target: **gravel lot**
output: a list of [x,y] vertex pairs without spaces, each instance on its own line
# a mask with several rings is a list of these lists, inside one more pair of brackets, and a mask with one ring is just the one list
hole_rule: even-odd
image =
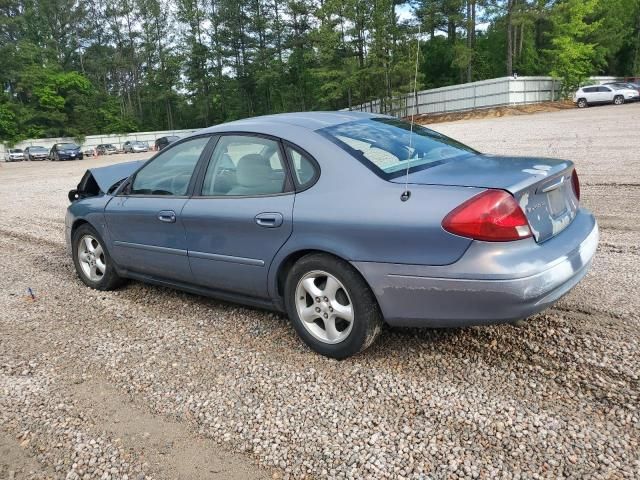
[[[122,479],[203,478],[638,478],[640,474],[640,346],[638,329],[640,325],[640,139],[633,126],[640,124],[640,104],[438,124],[433,127],[485,152],[553,156],[574,160],[582,178],[583,202],[596,213],[601,227],[601,244],[591,273],[570,295],[520,328],[508,325],[448,330],[386,329],[375,346],[363,354],[340,363],[313,354],[300,343],[284,317],[134,282],[115,292],[97,292],[84,287],[75,275],[63,241],[65,198],[87,167],[135,158],[131,155],[61,163],[0,163],[0,478]],[[30,287],[37,300],[26,298]]]

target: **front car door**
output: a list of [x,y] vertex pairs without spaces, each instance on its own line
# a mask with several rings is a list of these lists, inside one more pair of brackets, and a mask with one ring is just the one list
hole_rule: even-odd
[[133,272],[153,277],[190,283],[193,279],[187,255],[186,237],[181,214],[195,183],[194,171],[212,136],[207,135],[187,139],[168,148],[157,155],[137,172],[122,189],[123,193],[118,195],[109,202],[105,210],[105,216],[112,243],[111,254],[117,264]]
[[194,196],[185,205],[182,214],[187,236],[187,246],[195,283],[209,288],[260,298],[268,298],[267,277],[272,259],[291,234],[294,199],[294,188],[281,142],[277,139],[247,134],[228,134],[220,136],[206,167],[202,170]]

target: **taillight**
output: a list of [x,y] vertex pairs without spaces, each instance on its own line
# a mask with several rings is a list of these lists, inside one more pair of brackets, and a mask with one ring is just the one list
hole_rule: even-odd
[[526,216],[512,195],[502,190],[486,190],[463,203],[448,214],[442,222],[443,228],[450,233],[483,241],[511,241],[526,238],[532,235]]
[[572,187],[575,195],[578,200],[580,199],[580,186],[579,179],[577,173],[578,172],[574,169],[572,173],[572,178],[571,176],[572,183]]

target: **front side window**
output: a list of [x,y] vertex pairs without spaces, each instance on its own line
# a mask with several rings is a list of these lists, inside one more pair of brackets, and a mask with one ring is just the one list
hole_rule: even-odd
[[286,173],[278,142],[270,139],[245,135],[225,135],[219,139],[206,171],[202,189],[202,196],[246,196],[271,195],[284,192]]
[[403,174],[408,167],[415,170],[450,162],[460,157],[478,153],[475,150],[441,134],[419,125],[414,125],[412,129],[410,124],[399,120],[383,118],[373,118],[344,123],[318,130],[322,134],[385,178],[393,178]]
[[173,146],[160,154],[151,162],[145,166],[136,174],[131,187],[130,193],[136,195],[165,195],[182,196],[186,195],[191,178],[199,158],[210,137],[198,137]]

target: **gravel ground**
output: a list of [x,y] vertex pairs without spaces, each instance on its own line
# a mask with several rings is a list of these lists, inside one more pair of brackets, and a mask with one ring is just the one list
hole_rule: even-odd
[[[98,292],[85,288],[76,277],[64,247],[63,223],[66,195],[89,165],[106,164],[134,156],[91,159],[78,162],[0,164],[0,431],[0,478],[102,478],[106,479],[177,478],[638,478],[640,474],[640,381],[639,377],[640,243],[640,185],[639,138],[628,126],[640,124],[640,104],[441,124],[433,127],[486,152],[554,156],[575,160],[582,179],[583,202],[597,214],[603,238],[592,270],[582,283],[553,308],[532,318],[523,328],[508,325],[446,330],[386,329],[376,344],[362,355],[340,362],[314,355],[299,342],[285,317],[134,282],[115,292]],[[28,287],[35,293],[36,301],[26,298]]]

